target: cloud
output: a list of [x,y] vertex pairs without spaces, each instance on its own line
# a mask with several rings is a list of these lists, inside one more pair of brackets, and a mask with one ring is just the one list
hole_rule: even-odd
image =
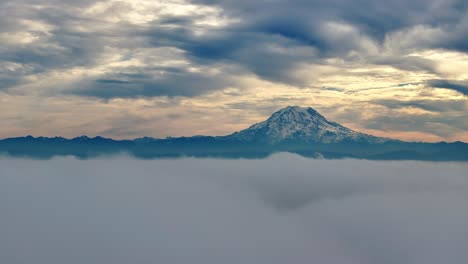
[[396,56],[393,55],[389,56],[379,56],[369,57],[369,61],[378,65],[388,65],[393,67],[399,69],[410,72],[417,71],[427,72],[435,74],[438,74],[437,65],[435,61],[428,59],[415,56]]
[[160,69],[165,73],[152,75],[149,70],[142,74],[134,73],[123,73],[106,76],[102,79],[83,81],[74,84],[74,88],[64,91],[69,94],[94,97],[106,99],[119,98],[151,97],[164,96],[178,96],[193,97],[215,90],[227,87],[231,84],[236,83],[230,77],[222,74],[209,74],[201,72],[188,72],[184,70],[174,69]]
[[[223,0],[216,1],[208,0],[201,0],[195,2],[221,6],[226,13],[243,18],[244,23],[253,28],[258,28],[260,32],[278,34],[288,38],[297,39],[309,45],[320,47],[324,50],[332,48],[337,48],[341,45],[346,46],[350,44],[341,42],[324,45],[330,35],[339,34],[340,32],[329,31],[327,35],[319,35],[320,29],[330,22],[339,23],[356,28],[361,34],[366,35],[378,42],[383,42],[388,34],[401,31],[410,31],[414,28],[438,28],[449,29],[449,24],[455,27],[447,33],[456,33],[457,29],[465,26],[464,11],[467,7],[463,1],[413,1],[409,4],[407,1],[395,0],[378,3],[374,1],[364,0],[351,2],[342,0],[322,1],[305,1],[301,0],[287,1],[238,1],[234,2]],[[413,48],[423,44],[417,41],[426,35],[418,34]],[[445,44],[449,46],[450,40],[446,40]],[[353,39],[349,39],[350,43],[353,43]],[[437,38],[436,43],[441,44]],[[456,42],[455,37],[451,35]]]
[[228,63],[236,65],[246,70],[255,74],[261,78],[278,82],[296,84],[301,81],[295,78],[289,73],[302,62],[309,60],[313,60],[316,56],[316,52],[315,47],[307,46],[295,39],[286,38],[280,35],[274,34],[266,34],[256,31],[243,25],[236,24],[218,29],[212,29],[205,34],[199,34],[191,28],[186,26],[185,21],[182,26],[166,28],[162,28],[156,25],[150,28],[147,32],[143,32],[144,36],[149,37],[150,44],[157,47],[168,46],[172,46],[185,51],[189,59],[194,63],[208,66],[219,63]]
[[217,263],[294,263],[312,260],[321,263],[407,263],[416,264],[461,263],[468,258],[468,229],[466,203],[468,188],[466,177],[466,163],[380,162],[349,160],[311,160],[288,154],[282,154],[263,160],[228,160],[194,159],[143,161],[123,157],[83,161],[70,158],[55,159],[48,162],[0,158],[0,209],[4,212],[0,226],[0,260],[4,263],[15,262],[44,264],[69,263]]
[[[459,38],[468,26],[462,12],[467,6],[461,1],[438,2],[393,0],[377,4],[373,1],[352,2],[339,0],[323,1],[225,1],[157,2],[145,2],[135,6],[132,2],[90,1],[61,1],[60,6],[54,1],[25,1],[2,3],[2,17],[7,17],[0,29],[6,37],[2,40],[6,45],[0,51],[0,58],[8,63],[16,63],[36,69],[33,73],[16,71],[14,79],[3,82],[4,88],[13,87],[37,73],[77,67],[92,68],[103,68],[108,62],[123,62],[140,48],[172,48],[181,51],[186,62],[193,67],[208,67],[221,63],[240,68],[245,73],[252,73],[265,80],[299,86],[308,86],[310,82],[295,74],[296,70],[308,63],[330,64],[329,58],[339,58],[351,62],[389,65],[407,71],[427,71],[435,73],[434,61],[407,55],[411,51],[429,48],[441,48],[465,51],[464,38]],[[152,95],[148,89],[129,87],[127,93],[122,85],[104,86],[98,81],[92,89],[95,96],[112,97],[126,96],[141,91],[141,96],[153,96],[179,94],[199,94],[199,85],[195,85],[194,92],[160,89]],[[221,79],[200,73],[197,81],[205,80],[209,90],[226,88]],[[176,83],[181,76],[169,74],[163,82]],[[188,75],[180,79],[194,80],[189,71],[184,72]],[[239,72],[231,73],[233,78],[239,77]],[[116,69],[99,69],[107,72]],[[168,86],[159,84],[155,80],[155,86]]]
[[[408,99],[420,94],[425,87],[397,86],[401,83],[435,83],[434,87],[456,90],[466,96],[465,77],[467,42],[465,37],[468,27],[467,4],[462,0],[440,1],[414,1],[392,0],[379,3],[371,0],[346,1],[342,0],[318,1],[291,0],[259,1],[189,0],[151,1],[95,1],[22,0],[0,2],[0,93],[2,120],[12,119],[10,108],[25,115],[16,125],[8,130],[24,134],[44,133],[35,124],[45,124],[57,105],[49,105],[31,110],[30,106],[52,98],[59,105],[79,105],[82,100],[95,100],[93,107],[106,110],[110,99],[124,99],[137,110],[140,99],[156,100],[183,96],[186,105],[196,106],[210,113],[222,108],[231,114],[226,126],[215,129],[221,133],[232,132],[237,119],[259,121],[268,114],[265,109],[275,110],[293,103],[336,110],[346,104],[350,108],[363,101]],[[71,120],[81,108],[62,108],[62,119]],[[447,95],[439,89],[425,89],[437,99]],[[68,128],[58,126],[46,131],[53,135]],[[200,131],[187,127],[187,136]],[[352,124],[357,124],[358,119],[340,120]],[[96,129],[88,125],[88,133],[97,133]],[[379,115],[366,110],[362,116]],[[235,89],[236,93],[226,94],[225,89]],[[326,87],[338,87],[342,92],[333,91]],[[336,111],[329,111],[330,116],[339,115]],[[96,124],[87,120],[78,123]],[[18,136],[9,132],[7,136]],[[232,107],[242,105],[246,108]],[[23,95],[23,99],[14,96]]]
[[428,86],[438,88],[442,88],[456,91],[464,95],[468,95],[468,84],[465,83],[467,82],[463,82],[450,80],[434,79],[436,80],[430,80],[426,83]]
[[372,102],[375,104],[379,104],[387,107],[393,109],[398,109],[410,107],[418,108],[424,110],[439,113],[444,113],[452,111],[456,111],[463,112],[468,110],[468,106],[466,100],[413,100],[409,101],[397,100],[392,100],[386,99],[388,100],[376,100]]
[[[72,83],[86,83],[91,95],[104,97],[123,97],[192,95],[201,93],[204,86],[208,92],[215,84],[217,89],[222,89],[229,84],[229,77],[223,78],[227,81],[221,84],[222,78],[212,77],[211,73],[200,72],[195,73],[187,67],[200,68],[200,65],[192,65],[188,60],[178,68],[165,66],[174,61],[183,62],[176,43],[179,32],[174,30],[166,30],[166,36],[159,35],[158,39],[166,39],[160,50],[172,48],[163,59],[161,53],[157,61],[148,61],[142,57],[142,52],[150,58],[154,56],[155,46],[148,43],[152,36],[145,33],[147,26],[135,24],[141,14],[135,12],[135,7],[125,2],[120,3],[85,1],[77,3],[67,2],[56,5],[52,2],[31,3],[24,2],[10,3],[2,3],[2,11],[4,17],[10,17],[9,22],[0,26],[0,41],[5,44],[0,49],[0,59],[4,65],[17,64],[24,68],[31,68],[35,70],[26,72],[9,67],[9,79],[2,81],[2,88],[15,88],[19,84],[40,78],[44,79],[49,76],[54,79],[45,90],[58,91],[54,81],[70,72],[84,72],[82,76],[68,81],[67,86],[74,87]],[[205,19],[204,10],[196,10],[193,17],[183,15],[175,17],[164,13],[165,3],[145,3],[141,3],[148,8],[143,12],[151,12],[155,7],[154,30],[159,29],[162,34],[165,28],[178,24],[189,27],[197,21]],[[89,80],[93,77],[97,80],[105,79],[109,75],[134,74],[135,66],[144,72],[137,73],[149,77],[131,81],[135,86],[123,87],[123,84],[112,86],[107,81],[107,86],[102,82],[93,82]],[[160,75],[166,73],[164,77],[154,78],[155,69]],[[148,86],[158,87],[155,92],[149,92]],[[153,84],[146,83],[152,78],[156,79]],[[171,87],[168,86],[180,84],[186,87]],[[175,11],[178,6],[175,2],[172,6]],[[192,88],[186,86],[191,82]],[[18,15],[11,17],[12,12]],[[126,17],[130,12],[132,17]],[[82,91],[83,95],[88,95]]]
[[[404,132],[411,131],[415,132],[420,131],[449,139],[458,133],[464,133],[468,128],[468,122],[466,121],[466,115],[462,112],[439,114],[436,115],[424,113],[425,114],[417,113],[411,114],[411,113],[395,111],[390,111],[385,115],[380,115],[362,122],[363,127],[377,130],[392,131],[397,134],[396,132],[400,131]],[[417,141],[425,141],[422,139],[414,139]]]

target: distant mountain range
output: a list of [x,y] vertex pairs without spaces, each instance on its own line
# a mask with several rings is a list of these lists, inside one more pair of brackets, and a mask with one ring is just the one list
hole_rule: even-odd
[[100,137],[90,138],[86,136],[69,139],[58,137],[34,137],[30,136],[4,139],[0,141],[0,153],[5,155],[45,159],[57,156],[74,156],[80,158],[89,158],[106,155],[123,154],[129,154],[139,158],[164,158],[189,156],[198,157],[243,158],[262,158],[276,152],[290,152],[309,157],[320,158],[353,158],[383,160],[420,160],[443,161],[468,161],[468,144],[461,142],[448,143],[444,142],[436,143],[406,142],[388,138],[378,137],[354,131],[339,124],[328,120],[314,109],[295,106],[289,106],[273,113],[271,117],[244,130],[225,136],[211,136],[173,137],[161,139],[147,137],[130,140],[117,140]]

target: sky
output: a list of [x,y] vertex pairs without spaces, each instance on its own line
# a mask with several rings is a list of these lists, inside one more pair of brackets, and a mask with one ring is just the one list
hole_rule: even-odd
[[208,264],[215,263],[238,264],[322,263],[327,264],[462,264],[468,257],[468,192],[467,163],[391,162],[352,160],[315,160],[284,153],[260,160],[215,160],[209,159],[143,160],[121,157],[80,160],[69,157],[43,161],[0,157],[0,209],[2,213],[0,224],[0,262],[12,264],[32,263],[39,264],[100,264],[104,263],[121,264],[178,263]]
[[307,0],[177,0],[155,1],[107,0],[103,1],[81,0],[0,0],[0,138],[29,135],[74,137],[82,135],[121,138],[209,135],[224,135],[240,130],[265,119],[273,112],[288,105],[311,106],[328,118],[360,132],[406,140],[429,141],[468,141],[468,2],[461,0],[389,0],[385,1]]

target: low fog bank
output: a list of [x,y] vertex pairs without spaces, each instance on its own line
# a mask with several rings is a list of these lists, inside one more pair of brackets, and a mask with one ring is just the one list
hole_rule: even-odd
[[402,264],[407,263],[438,264],[465,263],[468,258],[468,163],[386,162],[351,160],[312,160],[289,154],[279,154],[263,160],[231,160],[191,159],[146,161],[123,157],[82,161],[71,158],[59,158],[48,161],[0,158],[0,263],[9,264],[121,264],[180,263],[207,264],[254,263],[258,264],[291,263]]

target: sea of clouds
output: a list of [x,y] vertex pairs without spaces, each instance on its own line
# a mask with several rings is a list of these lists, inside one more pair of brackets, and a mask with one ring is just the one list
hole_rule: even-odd
[[279,154],[263,160],[182,159],[170,160],[138,160],[127,157],[104,158],[89,160],[79,160],[72,158],[58,158],[46,161],[0,158],[0,264],[148,264],[152,263],[231,264],[243,263],[270,264],[280,263],[381,264],[439,264],[466,263],[468,256],[468,163],[391,162],[352,160],[313,160],[290,154]]

